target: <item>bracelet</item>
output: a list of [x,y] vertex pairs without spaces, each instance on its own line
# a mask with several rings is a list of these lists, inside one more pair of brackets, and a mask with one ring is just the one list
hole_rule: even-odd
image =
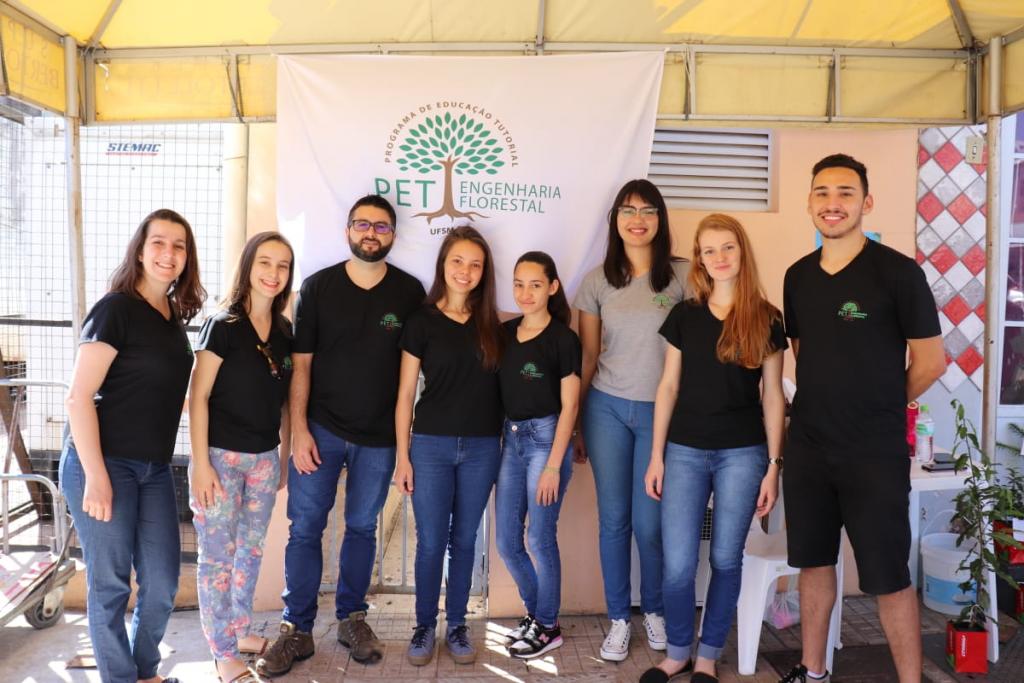
[[546,466],[542,469],[545,471],[557,473],[561,474],[560,473],[560,467]]
[[775,464],[782,468],[784,460],[782,457],[777,457],[775,458],[768,458],[769,465]]

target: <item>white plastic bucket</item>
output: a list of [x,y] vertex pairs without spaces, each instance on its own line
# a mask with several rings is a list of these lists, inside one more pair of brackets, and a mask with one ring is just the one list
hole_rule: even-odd
[[924,578],[923,583],[923,602],[930,609],[949,615],[959,615],[962,609],[976,599],[976,589],[964,592],[959,584],[969,579],[968,571],[957,569],[967,556],[968,549],[973,547],[975,542],[966,541],[959,549],[956,544],[957,535],[952,533],[933,533],[922,537],[920,545]]

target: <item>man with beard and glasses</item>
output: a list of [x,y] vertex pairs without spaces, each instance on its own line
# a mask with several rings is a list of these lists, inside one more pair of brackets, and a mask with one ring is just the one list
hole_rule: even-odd
[[337,637],[359,663],[379,661],[384,648],[365,620],[368,605],[365,600],[374,563],[377,519],[387,495],[395,463],[395,434],[394,417],[401,353],[398,343],[406,317],[420,306],[426,294],[419,280],[384,260],[394,243],[396,214],[389,201],[377,195],[368,195],[355,202],[348,215],[346,231],[352,258],[319,271],[304,280],[298,297],[292,358],[294,366],[289,396],[293,449],[288,472],[288,517],[291,523],[285,557],[284,612],[277,640],[257,663],[259,672],[273,677],[287,673],[294,662],[314,655],[313,627],[323,566],[322,537],[335,497],[342,468],[347,468],[344,509],[345,532],[340,552],[335,608],[339,621]]
[[873,207],[865,165],[846,155],[837,153],[820,160],[813,169],[808,212],[822,239],[822,248],[798,260],[786,273],[784,283],[784,323],[796,360],[797,388],[785,453],[784,482],[789,564],[799,568],[802,661],[781,680],[785,683],[827,682],[826,645],[831,610],[838,590],[834,565],[840,551],[841,529],[845,527],[854,552],[861,591],[877,596],[880,619],[901,683],[921,681],[921,635],[917,598],[908,569],[910,534],[908,510],[911,466],[905,438],[905,407],[945,372],[945,358],[935,302],[923,272],[913,259],[864,236],[861,222]]

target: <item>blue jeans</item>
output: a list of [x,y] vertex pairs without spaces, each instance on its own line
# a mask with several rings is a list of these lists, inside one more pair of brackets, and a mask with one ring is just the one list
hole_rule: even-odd
[[[496,542],[498,551],[516,583],[527,613],[534,615],[544,626],[553,627],[557,621],[560,603],[561,567],[557,536],[557,525],[561,504],[572,473],[572,444],[567,450],[561,462],[557,501],[547,507],[536,502],[537,485],[549,457],[559,415],[553,415],[542,418],[505,422],[501,467],[496,486]],[[536,559],[536,567],[524,547],[524,523],[528,513],[530,519],[528,534],[530,551]]]
[[766,444],[719,450],[696,449],[670,442],[666,447],[661,510],[665,566],[664,591],[668,657],[684,661],[690,656],[694,635],[695,609],[695,581],[701,532],[709,499],[714,492],[710,551],[711,575],[697,655],[717,661],[725,642],[736,610],[741,583],[743,550],[755,509],[761,482],[768,469]]
[[449,626],[464,624],[471,583],[478,527],[499,470],[501,453],[498,437],[464,437],[427,435],[413,433],[410,450],[414,486],[412,500],[416,523],[417,543],[415,562],[416,612],[417,625],[436,626],[445,552],[449,555],[446,601],[446,618]]
[[287,517],[291,521],[285,555],[285,589],[282,594],[284,604],[283,619],[295,625],[300,632],[311,632],[317,613],[317,601],[323,570],[322,539],[330,511],[334,506],[342,468],[347,468],[344,510],[345,529],[339,557],[339,575],[335,598],[336,618],[344,620],[351,612],[368,609],[365,600],[375,560],[377,520],[387,495],[395,465],[395,448],[361,446],[346,440],[311,420],[309,426],[322,462],[314,472],[301,475],[289,460]]
[[[85,485],[85,473],[74,446],[66,441],[59,466],[60,486],[67,500],[84,557],[87,574],[87,607],[89,630],[98,669],[103,683],[131,683],[155,676],[161,659],[159,649],[173,606],[177,590],[180,564],[180,543],[174,486],[170,465],[107,457],[104,462],[113,491],[111,521],[102,523],[82,511]],[[131,591],[130,579],[133,566],[139,588],[130,627],[126,630],[124,620]]]
[[595,480],[599,518],[600,557],[608,616],[612,619],[629,619],[631,602],[630,570],[631,566],[631,535],[635,535],[639,553],[641,576],[641,606],[644,613],[663,614],[661,514],[659,503],[646,495],[644,480],[651,453],[654,403],[618,398],[592,388],[587,396],[582,423],[585,441]]

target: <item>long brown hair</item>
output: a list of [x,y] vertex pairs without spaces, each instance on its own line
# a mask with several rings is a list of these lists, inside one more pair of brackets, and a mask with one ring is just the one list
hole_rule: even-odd
[[753,369],[760,367],[763,361],[772,351],[770,344],[770,325],[782,315],[767,299],[760,281],[752,248],[746,232],[740,222],[731,216],[716,213],[708,215],[699,222],[693,243],[693,264],[689,273],[689,284],[696,299],[702,304],[706,304],[712,291],[714,283],[701,261],[700,238],[707,230],[726,231],[734,235],[740,250],[740,263],[735,288],[732,308],[726,318],[717,345],[717,359],[723,363],[732,363]]
[[468,241],[480,247],[484,254],[483,272],[479,283],[467,296],[467,305],[470,310],[478,341],[483,366],[489,370],[495,370],[498,366],[503,348],[503,342],[497,310],[494,266],[491,251],[483,236],[472,226],[460,226],[448,233],[442,243],[437,256],[434,279],[425,301],[425,305],[434,306],[446,296],[444,265],[448,254],[455,243],[462,241]]
[[259,246],[275,240],[287,247],[290,253],[290,268],[286,284],[282,291],[274,297],[271,307],[272,320],[283,330],[288,330],[290,326],[283,314],[291,295],[294,271],[294,251],[288,240],[281,234],[275,231],[265,231],[257,234],[248,240],[244,247],[234,274],[232,286],[230,292],[220,305],[234,317],[239,318],[248,316],[251,290],[251,274]]
[[649,280],[652,290],[657,293],[667,288],[675,276],[672,266],[672,246],[667,206],[661,193],[653,183],[645,179],[635,179],[624,184],[615,197],[608,218],[609,223],[608,242],[603,267],[605,278],[615,289],[620,289],[628,285],[632,278],[632,268],[625,250],[624,242],[618,230],[618,210],[630,196],[636,196],[658,209],[658,227],[650,245],[651,253],[651,267],[649,273]]
[[178,318],[187,323],[199,313],[208,294],[200,282],[198,255],[193,231],[187,220],[175,211],[168,209],[157,209],[144,218],[128,243],[123,260],[110,276],[109,291],[140,298],[137,287],[144,275],[144,270],[140,258],[147,238],[150,224],[155,220],[164,220],[183,226],[186,236],[186,262],[182,272],[170,287],[167,294],[172,310]]

